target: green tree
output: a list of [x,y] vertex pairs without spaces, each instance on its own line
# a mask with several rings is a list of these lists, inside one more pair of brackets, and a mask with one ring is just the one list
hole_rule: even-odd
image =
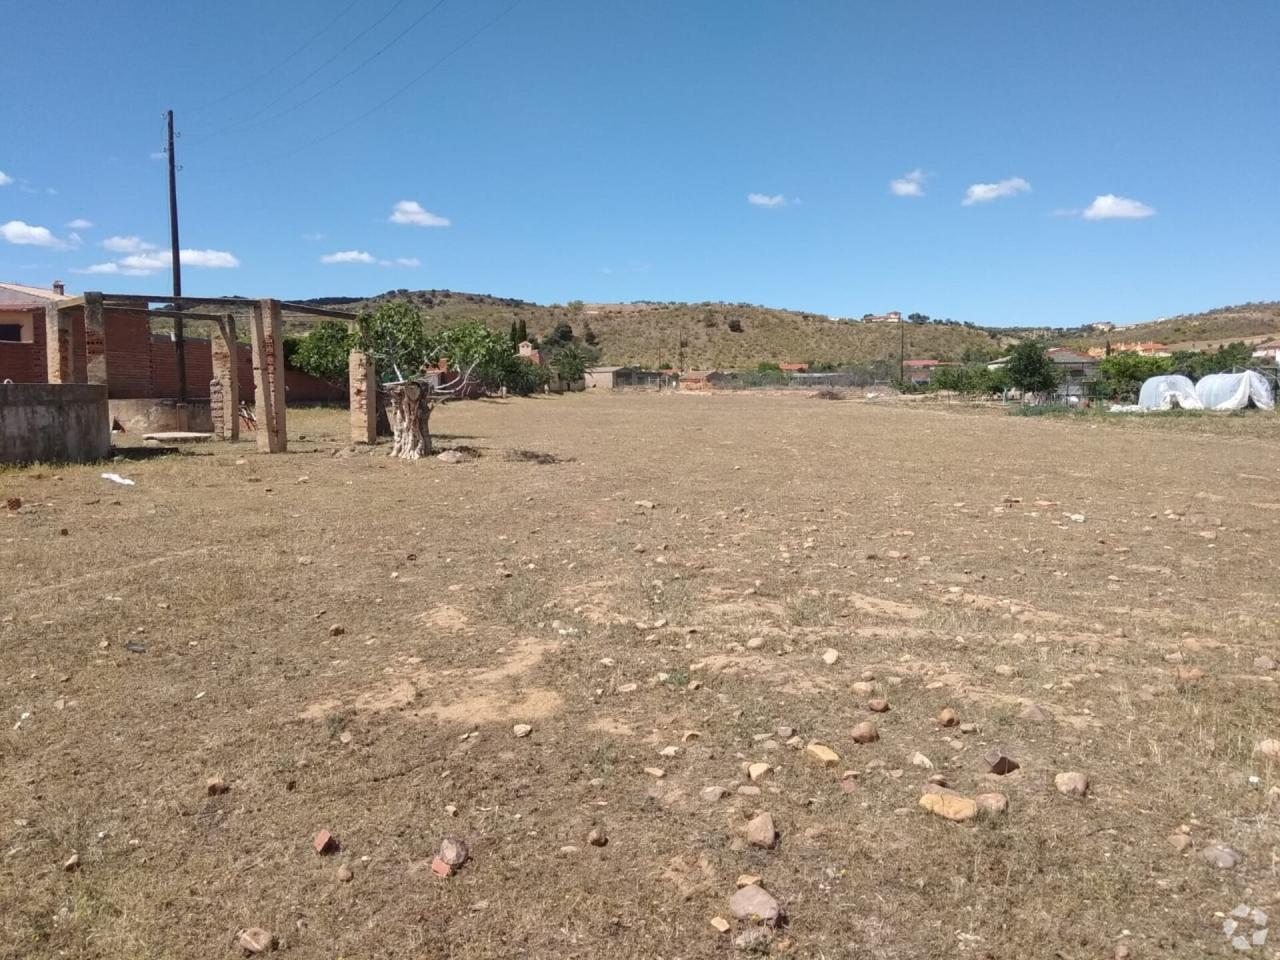
[[730,332],[737,333],[741,333],[743,330],[743,326],[741,320],[736,317],[729,319],[727,327]]
[[513,319],[510,329],[510,340],[513,349],[517,347],[521,341],[521,338],[519,334],[519,328],[517,322]]
[[1056,386],[1058,379],[1052,360],[1039,344],[1028,341],[1018,344],[1013,350],[1006,368],[1011,385],[1027,394],[1036,394],[1048,392]]
[[599,340],[597,335],[588,322],[584,327],[583,340],[589,346],[594,347],[598,345]]
[[529,341],[529,337],[527,329],[527,325],[525,319],[521,318],[518,322],[518,338],[517,345],[521,342]]
[[1143,384],[1148,378],[1169,372],[1171,366],[1168,358],[1153,356],[1147,356],[1130,352],[1115,352],[1103,358],[1099,365],[1107,390],[1111,397],[1135,400]]
[[556,372],[560,379],[569,383],[573,383],[583,379],[585,372],[591,361],[588,356],[577,344],[569,343],[557,350],[550,361],[550,365]]
[[568,321],[559,320],[550,333],[544,338],[543,342],[548,348],[554,350],[557,346],[573,343],[575,336],[572,326]]
[[353,343],[353,336],[345,323],[333,320],[321,320],[314,325],[306,336],[300,338],[294,351],[289,365],[332,384],[345,387],[348,381],[349,369],[349,356]]

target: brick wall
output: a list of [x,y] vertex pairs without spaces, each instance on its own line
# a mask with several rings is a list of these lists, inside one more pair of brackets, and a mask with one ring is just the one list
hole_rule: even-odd
[[[177,395],[177,369],[175,344],[169,336],[151,333],[144,315],[104,311],[109,396],[113,399],[173,398]],[[42,311],[35,316],[33,343],[0,342],[0,381],[47,383],[45,322]],[[188,396],[194,399],[209,398],[209,384],[213,376],[210,342],[205,339],[186,339],[185,350]],[[286,370],[286,402],[345,402],[345,391],[294,369]],[[252,405],[254,393],[251,348],[239,343],[237,368],[241,398]],[[84,342],[84,311],[72,309],[73,336]],[[87,342],[87,354],[100,355],[103,348],[101,337],[93,336]],[[83,350],[76,356],[76,377],[84,380],[87,357]]]

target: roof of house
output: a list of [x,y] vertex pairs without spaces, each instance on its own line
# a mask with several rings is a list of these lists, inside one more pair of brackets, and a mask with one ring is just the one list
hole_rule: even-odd
[[682,380],[704,380],[708,379],[718,371],[711,370],[691,371],[684,372],[681,377]]
[[779,370],[787,372],[804,372],[808,370],[808,363],[779,363]]
[[1047,349],[1047,354],[1053,362],[1065,364],[1078,363],[1082,364],[1095,362],[1095,358],[1089,356],[1067,348],[1056,347]]
[[50,288],[42,288],[7,282],[0,282],[0,306],[11,309],[15,308],[32,309],[42,307],[52,301],[70,299],[64,294],[60,295]]
[[942,365],[942,361],[931,359],[911,359],[903,361],[903,367],[926,367]]
[[626,368],[625,367],[619,366],[595,366],[586,369],[586,373],[592,374],[618,372]]

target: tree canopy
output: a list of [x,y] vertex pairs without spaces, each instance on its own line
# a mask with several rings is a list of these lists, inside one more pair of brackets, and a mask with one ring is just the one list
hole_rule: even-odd
[[1018,344],[1014,349],[1006,367],[1010,383],[1025,393],[1043,393],[1053,389],[1058,381],[1057,372],[1050,357],[1039,344],[1028,341]]

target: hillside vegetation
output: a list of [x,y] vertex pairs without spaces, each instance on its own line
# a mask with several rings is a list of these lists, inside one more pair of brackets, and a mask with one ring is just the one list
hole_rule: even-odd
[[[358,311],[387,300],[408,299],[423,310],[431,327],[443,327],[465,320],[477,320],[496,330],[508,331],[513,320],[523,320],[531,336],[545,337],[560,320],[568,321],[581,336],[590,326],[606,364],[731,369],[752,368],[763,362],[863,363],[898,358],[904,333],[907,358],[959,359],[966,351],[992,351],[999,341],[984,330],[944,324],[874,324],[838,322],[814,314],[741,304],[709,303],[661,303],[538,305],[523,301],[440,290],[416,291],[399,290],[362,300],[327,298],[307,302]],[[303,319],[287,318],[294,330],[306,329]]]
[[1263,340],[1280,335],[1280,302],[1259,302],[1217,308],[1202,313],[1182,315],[1119,328],[1108,333],[1090,331],[1087,335],[1072,339],[1073,343],[1099,347],[1109,340],[1113,343],[1139,341],[1150,341],[1192,349],[1214,349],[1229,342]]

